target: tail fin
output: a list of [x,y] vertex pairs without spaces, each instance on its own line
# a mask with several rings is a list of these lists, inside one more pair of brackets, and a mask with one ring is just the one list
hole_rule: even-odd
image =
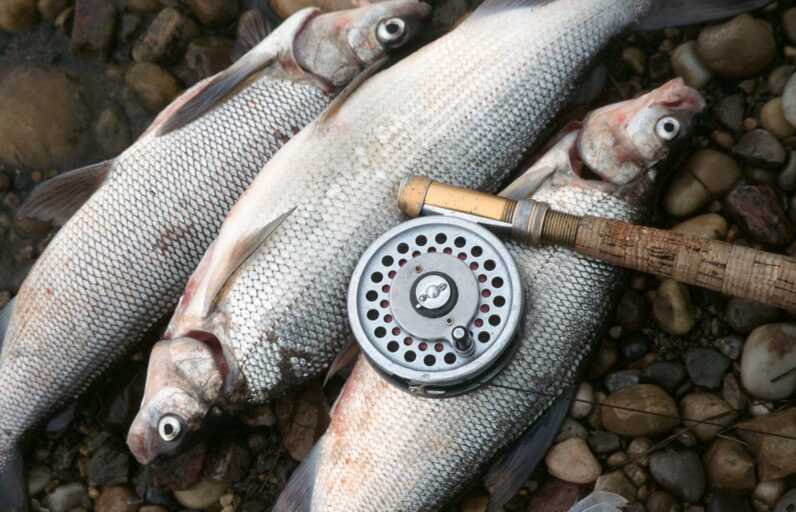
[[649,14],[639,22],[639,28],[643,30],[653,30],[661,28],[695,24],[729,17],[760,8],[768,4],[771,0],[653,0],[653,7]]
[[5,463],[0,462],[0,509],[5,512],[28,512],[27,482],[25,475],[22,457],[18,448],[14,447],[10,453],[0,453],[0,461],[5,457]]

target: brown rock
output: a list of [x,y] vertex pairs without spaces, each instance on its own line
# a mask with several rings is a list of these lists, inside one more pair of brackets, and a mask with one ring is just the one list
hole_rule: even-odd
[[[737,416],[731,407],[723,400],[712,393],[697,392],[686,395],[681,402],[682,417],[694,421],[683,421],[684,425],[693,427],[692,430],[698,439],[703,442],[707,442],[713,439],[722,430],[734,422]],[[699,422],[709,422],[709,424]]]
[[157,11],[163,7],[161,0],[127,0],[127,8],[134,11],[147,12],[152,12]]
[[713,110],[714,115],[717,120],[727,128],[736,133],[742,131],[745,111],[745,105],[743,95],[735,95],[727,96],[719,100]]
[[740,168],[734,159],[721,152],[708,149],[704,149],[698,151],[693,154],[686,165],[686,167],[705,187],[712,195],[722,195],[729,191],[741,176],[741,172]]
[[671,230],[675,232],[686,234],[706,239],[715,240],[723,240],[727,233],[728,229],[728,222],[721,216],[714,213],[709,213],[694,217],[675,226]]
[[49,20],[54,20],[63,10],[67,8],[68,4],[67,0],[38,0],[38,10],[42,17]]
[[196,484],[202,476],[202,471],[206,457],[207,449],[205,443],[198,443],[179,456],[168,459],[159,460],[150,464],[154,482],[156,486],[170,489],[179,490],[187,489]]
[[784,30],[786,35],[790,42],[796,44],[796,8],[790,8],[783,13],[782,21]]
[[124,112],[120,107],[114,105],[107,108],[101,112],[94,127],[95,135],[98,144],[107,156],[116,156],[126,149],[130,145],[131,137],[128,121]]
[[754,129],[743,136],[733,148],[734,153],[753,165],[769,168],[778,168],[785,163],[786,155],[785,150],[781,143],[769,131],[762,129]]
[[36,0],[3,0],[0,4],[0,30],[15,32],[22,31],[31,27],[37,23],[38,19],[37,5]]
[[75,4],[70,51],[76,55],[88,55],[105,59],[108,55],[112,44],[116,26],[116,9],[113,3],[103,0],[77,0]]
[[233,46],[233,41],[227,38],[213,37],[202,37],[194,40],[190,43],[186,52],[185,60],[189,68],[193,70],[199,79],[213,75],[226,68],[231,64],[232,60],[231,58]]
[[584,493],[584,488],[583,486],[562,481],[554,478],[544,480],[538,490],[531,495],[525,511],[530,512],[543,511],[548,512],[568,512],[573,505],[577,502]]
[[656,490],[651,493],[646,503],[647,512],[679,512],[680,509],[676,500],[671,494],[663,491]]
[[140,499],[131,491],[125,487],[105,487],[102,491],[95,504],[94,512],[138,512],[140,507]]
[[622,470],[617,470],[600,476],[595,483],[595,491],[603,491],[610,492],[621,495],[629,501],[634,501],[636,496],[637,489],[630,481]]
[[202,24],[212,26],[221,25],[232,21],[236,18],[239,11],[239,7],[238,0],[187,0],[187,4],[192,11],[194,15]]
[[186,507],[199,510],[207,508],[217,503],[226,488],[226,484],[220,481],[208,479],[203,479],[191,488],[174,492],[174,496],[180,504]]
[[[758,465],[758,476],[762,481],[778,479],[796,473],[796,441],[778,436],[796,437],[796,408],[792,407],[737,424],[737,434],[749,444],[750,448],[755,454]],[[775,435],[760,434],[756,432],[766,433]]]
[[131,65],[125,76],[126,84],[137,96],[145,107],[154,112],[160,111],[179,95],[180,89],[175,78],[165,70],[156,64],[140,62]]
[[640,384],[624,388],[608,396],[604,402],[606,406],[600,407],[603,425],[608,430],[624,436],[653,436],[666,433],[676,426],[679,422],[679,414],[676,403],[667,393],[657,386],[648,384]]
[[0,161],[10,165],[19,165],[34,168],[67,167],[73,164],[81,155],[85,140],[83,136],[88,122],[88,110],[78,86],[63,73],[56,71],[46,71],[38,68],[12,70],[0,83]]
[[727,439],[720,438],[715,440],[704,456],[705,466],[709,484],[713,489],[740,492],[751,492],[756,486],[755,465],[753,458],[743,447],[740,442]]
[[772,99],[765,104],[761,111],[761,123],[764,128],[776,136],[781,139],[785,139],[796,134],[796,129],[787,120],[784,115],[782,98],[777,97]]
[[700,57],[707,67],[723,78],[739,79],[750,77],[758,74],[771,64],[776,56],[777,47],[770,27],[764,22],[747,15],[741,15],[725,23],[706,27],[700,33],[697,42],[697,51]]
[[489,504],[489,496],[485,494],[474,494],[466,497],[462,502],[459,512],[486,512]]
[[587,484],[595,481],[601,472],[600,464],[590,450],[588,444],[581,438],[572,438],[555,445],[546,454],[545,461],[548,471],[551,475],[564,481],[579,484]]
[[764,244],[775,246],[786,246],[794,241],[793,231],[777,195],[772,189],[766,186],[752,185],[738,185],[726,198],[726,207],[729,214],[742,229],[753,239]]
[[676,175],[673,179],[666,192],[663,200],[666,211],[671,215],[675,217],[685,217],[692,214],[707,204],[711,198],[711,194],[704,185],[691,173],[685,170]]
[[196,24],[189,18],[173,7],[169,7],[160,12],[134,46],[132,52],[133,59],[139,62],[173,63],[180,59],[184,53],[190,40],[199,35],[199,30]]
[[674,335],[683,335],[690,331],[697,322],[697,309],[693,303],[687,286],[677,281],[670,279],[664,279],[655,294],[652,303],[652,312],[660,327],[667,332]]
[[796,364],[796,325],[788,323],[776,323],[761,326],[754,330],[748,337],[744,346],[741,362],[741,378],[745,389],[754,397],[769,400],[778,400],[788,398],[796,389],[796,376],[792,370]]

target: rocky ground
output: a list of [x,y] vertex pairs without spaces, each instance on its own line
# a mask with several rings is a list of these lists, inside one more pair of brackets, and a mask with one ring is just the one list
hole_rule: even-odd
[[[655,512],[795,511],[796,502],[796,439],[796,410],[791,403],[796,384],[796,318],[781,310],[638,274],[631,277],[560,434],[541,468],[505,509],[509,511],[563,511],[594,487],[619,493],[633,503],[631,510]],[[157,111],[188,86],[229,64],[237,17],[250,4],[228,0],[2,0],[0,10],[0,306],[11,297],[52,234],[48,226],[14,217],[14,212],[33,185],[63,170],[116,155],[138,136]],[[701,90],[710,102],[680,160],[676,159],[659,199],[656,226],[792,255],[796,252],[796,77],[796,9],[791,2],[774,2],[765,10],[718,25],[629,35],[614,43],[598,61],[607,73],[597,105],[632,96],[677,75]],[[125,432],[141,398],[146,349],[88,393],[28,443],[29,487],[36,509],[53,511],[158,512],[190,509],[228,512],[266,510],[326,424],[328,409],[343,382],[339,378],[324,389],[318,383],[244,418],[219,420],[216,436],[171,465],[147,468],[137,465],[124,446]],[[433,32],[451,23],[470,7],[465,0],[437,2]],[[484,512],[487,495],[476,487],[451,510]],[[306,4],[306,0],[273,0],[272,10],[282,16]],[[319,3],[332,8],[338,0],[325,0]]]

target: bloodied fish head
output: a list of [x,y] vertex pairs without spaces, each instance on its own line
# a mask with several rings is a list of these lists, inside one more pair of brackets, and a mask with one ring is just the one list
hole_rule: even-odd
[[161,457],[169,457],[184,451],[201,427],[208,412],[221,395],[224,384],[223,363],[219,364],[219,357],[212,344],[189,337],[158,341],[153,349],[150,357],[144,394],[141,407],[129,430],[127,441],[129,448],[139,462],[147,464]]
[[620,189],[638,189],[638,194],[650,187],[655,180],[655,164],[666,159],[675,143],[683,138],[692,124],[695,116],[704,110],[706,103],[698,91],[685,85],[681,78],[670,81],[646,94],[633,99],[600,108],[588,115],[576,140],[576,154],[584,168],[581,176],[590,171],[611,188]]

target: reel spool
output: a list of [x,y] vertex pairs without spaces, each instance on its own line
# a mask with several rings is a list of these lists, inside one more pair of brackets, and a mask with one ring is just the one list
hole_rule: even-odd
[[521,282],[515,263],[502,242],[489,231],[471,222],[451,217],[431,216],[418,218],[402,224],[384,234],[367,249],[354,271],[348,294],[348,313],[353,332],[363,351],[373,364],[392,381],[412,392],[429,396],[449,396],[469,391],[498,372],[506,360],[518,327],[523,305]]

